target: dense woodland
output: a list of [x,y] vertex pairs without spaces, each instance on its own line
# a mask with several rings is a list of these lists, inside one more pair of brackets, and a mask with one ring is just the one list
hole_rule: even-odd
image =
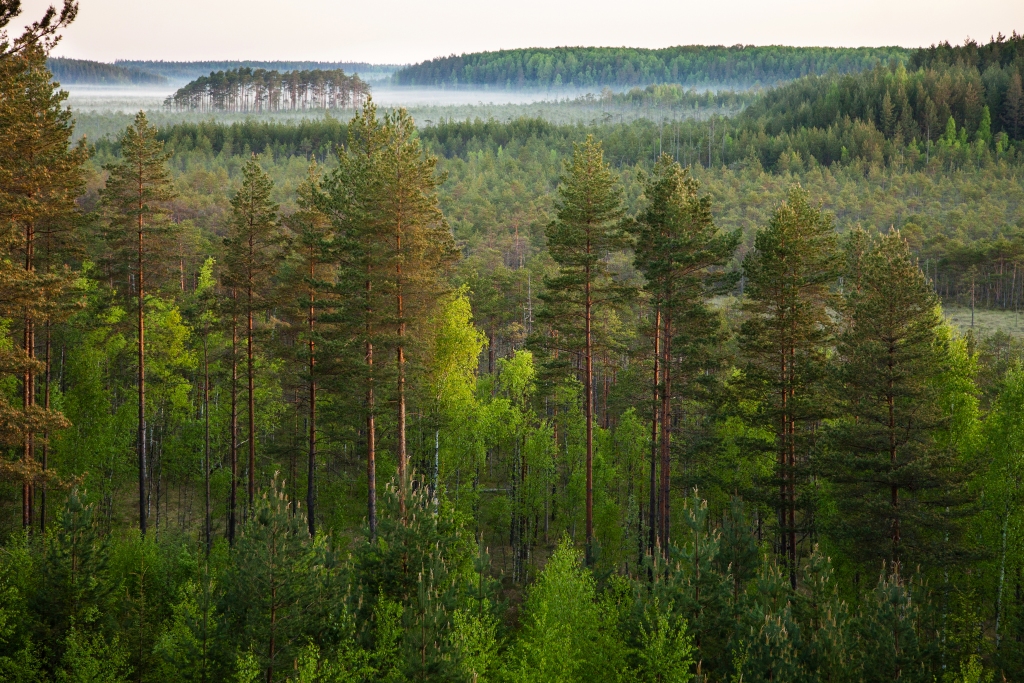
[[[184,123],[156,129],[141,111],[116,138],[73,143],[75,121],[45,66],[46,54],[77,9],[70,2],[20,35],[0,40],[0,310],[4,343],[0,348],[0,679],[16,681],[922,681],[1019,681],[1024,670],[1024,365],[1020,335],[962,333],[943,320],[943,303],[1016,311],[1024,278],[1024,131],[1015,128],[1021,65],[991,46],[948,47],[930,61],[799,80],[720,114],[723,102],[683,101],[708,117],[562,126],[539,120],[442,122],[418,128],[405,111],[382,111],[369,101],[348,121]],[[17,3],[0,2],[3,23],[17,15]]]
[[47,58],[46,67],[52,74],[55,80],[65,84],[114,85],[162,85],[167,83],[167,79],[160,75],[137,68],[91,61],[58,57]]
[[544,88],[609,86],[627,87],[669,83],[691,86],[739,87],[768,86],[812,74],[856,72],[870,67],[879,61],[893,65],[905,62],[911,52],[902,48],[803,48],[780,46],[738,46],[680,46],[661,49],[568,47],[519,49],[457,55],[438,58],[402,68],[394,73],[391,81],[398,85],[456,87],[461,86],[511,88],[535,87]]
[[395,65],[354,62],[282,61],[239,60],[223,61],[196,61],[180,62],[156,60],[116,60],[115,65],[130,68],[135,68],[164,76],[172,81],[183,82],[191,81],[217,71],[229,71],[245,69],[286,72],[291,71],[322,71],[343,70],[350,73],[358,73],[363,77],[384,78],[390,76],[399,66]]
[[218,111],[241,112],[266,112],[355,108],[363,106],[369,96],[370,88],[358,75],[348,76],[342,69],[282,72],[244,67],[234,70],[213,72],[207,77],[202,77],[187,84],[166,99],[165,105],[168,109],[207,112]]

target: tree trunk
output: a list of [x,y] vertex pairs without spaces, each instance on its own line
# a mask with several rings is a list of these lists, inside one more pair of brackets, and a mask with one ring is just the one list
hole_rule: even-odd
[[404,338],[405,333],[404,304],[402,282],[401,253],[401,226],[396,235],[397,252],[399,259],[396,268],[398,333],[397,356],[397,370],[398,374],[397,383],[397,449],[399,484],[400,513],[404,522],[406,511],[407,463],[406,420],[405,373]]
[[[30,465],[34,459],[34,434],[30,431],[25,432],[23,442],[23,460],[26,467],[23,480],[22,503],[23,525],[27,530],[32,526],[33,502],[33,482],[29,475],[31,471]],[[27,365],[23,377],[23,407],[28,424],[32,421],[29,415],[35,402],[35,370]],[[23,349],[27,360],[30,364],[35,358],[34,322],[27,311],[24,321]],[[26,222],[25,235],[25,271],[30,274],[34,271],[34,249],[35,243],[34,224],[31,220]]]
[[586,424],[586,557],[588,565],[593,562],[593,420],[593,381],[592,336],[592,298],[589,264],[585,269],[585,299],[584,306],[585,328],[584,408]]
[[[307,504],[308,529],[311,537],[315,536],[315,483],[316,433],[316,383],[314,374],[315,368],[315,341],[313,336],[315,329],[315,293],[310,289],[309,322],[309,419],[309,448],[308,453]],[[314,274],[314,267],[311,262],[310,273],[311,279]]]
[[660,443],[661,459],[661,486],[659,507],[661,546],[662,552],[667,558],[670,539],[670,439],[671,417],[671,391],[672,325],[670,312],[664,311],[663,317],[662,366],[661,421],[661,439]]
[[995,626],[996,651],[999,650],[1001,640],[1000,633],[1002,610],[1002,600],[1005,580],[1005,576],[1007,549],[1007,542],[1008,522],[1010,511],[1009,502],[1007,502],[1005,510],[1001,536],[1001,548],[1000,571],[997,595]]
[[[899,488],[894,483],[891,487],[891,503],[893,519],[892,524],[892,566],[894,572],[899,573],[900,557],[899,550],[901,529],[900,524],[899,497]],[[893,367],[891,356],[889,365],[890,375],[888,382],[888,394],[887,398],[890,462],[891,472],[895,473],[897,462],[896,431],[892,373]]]
[[368,508],[368,520],[370,539],[374,540],[376,536],[377,519],[376,510],[375,428],[375,401],[373,381],[373,363],[371,285],[369,277],[366,281],[366,353],[367,375],[366,398],[367,462]]
[[247,490],[249,511],[254,507],[255,491],[255,407],[253,329],[253,291],[250,285],[247,295],[248,299],[247,322],[247,371],[248,393],[248,475]]
[[210,475],[211,462],[210,453],[210,430],[209,407],[210,386],[208,344],[208,333],[204,333],[203,345],[204,357],[204,392],[203,401],[204,423],[204,493],[205,497],[204,524],[206,539],[206,554],[208,557],[212,546],[211,519],[211,498]]
[[138,285],[138,421],[137,441],[139,478],[139,527],[142,535],[146,535],[147,521],[146,445],[145,394],[144,300],[144,284],[143,261],[144,246],[143,235],[143,217],[142,185],[140,177],[139,191],[138,246],[137,263]]
[[[235,541],[237,521],[238,450],[237,439],[238,435],[237,388],[238,371],[237,354],[237,314],[233,312],[232,317],[231,387],[230,424],[230,443],[231,477],[229,509],[229,544],[233,546]],[[232,300],[237,302],[237,291],[232,290]]]
[[[41,467],[44,474],[41,482],[40,501],[40,531],[45,533],[46,523],[47,485],[45,475],[48,467],[49,433],[45,429],[43,433],[42,456]],[[51,394],[50,388],[51,378],[51,335],[50,324],[48,321],[45,326],[45,373],[44,396],[44,410],[49,414]]]
[[[791,412],[788,419],[789,427],[788,452],[788,505],[789,521],[788,525],[789,543],[789,562],[791,587],[795,590],[797,584],[796,533],[795,512],[796,446],[795,442],[796,424],[796,418]],[[791,407],[795,401],[795,346],[790,346],[788,394]]]
[[657,543],[659,516],[657,510],[657,481],[658,439],[659,413],[660,409],[659,398],[660,374],[659,363],[660,359],[661,311],[660,306],[656,308],[654,344],[654,376],[651,433],[651,447],[649,497],[649,550],[653,557]]

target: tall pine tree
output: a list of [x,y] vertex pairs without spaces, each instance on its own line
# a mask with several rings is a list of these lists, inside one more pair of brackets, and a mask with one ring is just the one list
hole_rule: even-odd
[[271,304],[273,279],[284,256],[286,240],[277,220],[278,205],[271,200],[273,182],[262,168],[257,157],[253,155],[242,168],[242,185],[231,200],[232,211],[229,235],[224,240],[225,285],[242,294],[240,311],[245,315],[247,397],[248,453],[247,492],[249,508],[253,506],[255,499],[256,437],[255,374],[255,319],[257,314],[267,310]]
[[[648,203],[636,218],[635,263],[646,279],[645,287],[651,295],[661,322],[659,394],[661,398],[660,413],[660,491],[656,525],[662,549],[667,553],[670,524],[670,435],[673,368],[685,370],[705,366],[707,348],[717,340],[720,324],[719,317],[709,309],[708,300],[712,294],[719,270],[728,260],[739,242],[739,233],[721,234],[713,223],[710,196],[698,197],[699,184],[668,155],[662,155],[645,184],[643,193]],[[654,507],[650,519],[656,520]]]
[[788,559],[791,584],[796,585],[798,524],[809,517],[798,520],[798,481],[805,472],[814,436],[813,424],[824,416],[824,363],[826,347],[832,336],[833,287],[840,273],[840,258],[831,216],[811,206],[804,191],[793,187],[787,200],[776,209],[767,226],[757,231],[754,250],[744,259],[745,293],[744,309],[748,316],[741,329],[740,344],[744,360],[745,379],[762,406],[759,415],[765,427],[774,431],[775,475],[779,555]]
[[136,310],[138,419],[136,441],[139,476],[139,527],[144,535],[147,525],[147,454],[145,336],[145,298],[150,288],[157,288],[168,272],[166,255],[173,245],[172,227],[166,206],[175,195],[166,164],[168,156],[144,113],[140,111],[120,139],[121,160],[105,167],[109,174],[106,185],[101,194],[101,207],[106,220],[104,230],[107,245],[106,266],[117,294],[133,302]]
[[629,295],[630,289],[614,277],[608,266],[607,256],[627,245],[627,238],[623,228],[624,208],[622,191],[609,166],[604,162],[602,145],[589,136],[584,143],[574,145],[573,157],[567,162],[559,185],[556,218],[546,229],[549,251],[558,268],[557,275],[545,279],[546,290],[541,296],[544,306],[537,318],[548,322],[558,334],[558,343],[564,350],[581,355],[586,443],[586,533],[588,562],[593,560],[593,517],[594,323],[595,311],[617,304]]
[[458,258],[454,240],[441,212],[437,192],[441,180],[436,171],[437,157],[425,154],[416,132],[414,121],[403,108],[384,116],[384,143],[373,166],[374,185],[378,193],[376,219],[388,248],[385,285],[394,298],[393,313],[397,416],[396,429],[396,455],[400,485],[403,497],[408,478],[407,425],[407,350],[413,341],[407,331],[428,322],[446,286],[443,275],[447,266]]
[[[68,94],[58,89],[44,63],[53,42],[37,34],[38,27],[32,27],[13,45],[0,45],[0,136],[3,140],[0,156],[0,279],[4,293],[0,298],[3,314],[20,322],[20,339],[1,353],[6,370],[21,375],[21,410],[0,399],[0,420],[5,426],[0,437],[5,443],[19,442],[22,457],[18,465],[4,464],[5,472],[22,483],[22,520],[25,527],[33,522],[35,483],[42,482],[41,523],[45,526],[45,486],[49,432],[65,424],[62,416],[50,407],[49,362],[50,327],[67,307],[74,276],[61,266],[61,257],[80,224],[80,214],[75,200],[84,190],[83,165],[87,155],[83,146],[70,146],[73,125],[70,110],[62,106]],[[43,332],[44,358],[38,361],[39,332]],[[37,446],[42,446],[42,463],[38,462]],[[45,378],[40,388],[37,375],[42,372]],[[63,26],[71,19],[59,19]],[[0,27],[9,19],[0,19]]]
[[315,481],[317,441],[318,359],[318,344],[323,337],[319,324],[322,315],[330,320],[336,303],[332,298],[335,269],[332,252],[333,226],[328,216],[317,207],[317,193],[320,182],[320,169],[313,163],[307,177],[297,189],[298,210],[288,218],[288,225],[296,236],[296,252],[297,260],[294,276],[295,296],[300,315],[297,323],[304,330],[305,374],[308,406],[307,445],[307,483],[306,500],[308,529],[311,536],[315,536]]

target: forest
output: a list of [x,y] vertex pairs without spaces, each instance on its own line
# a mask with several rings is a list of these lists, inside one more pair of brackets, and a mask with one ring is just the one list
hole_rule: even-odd
[[66,84],[113,85],[162,85],[168,81],[163,76],[137,68],[102,63],[93,61],[58,57],[49,57],[46,63],[46,67],[57,81]]
[[860,71],[879,62],[894,65],[908,60],[909,52],[902,48],[809,48],[778,46],[738,46],[681,46],[662,49],[570,47],[504,50],[441,57],[398,69],[390,79],[395,85],[492,87],[505,88],[548,88],[610,86],[628,87],[670,83],[688,86],[743,87],[774,85],[810,74],[845,73]]
[[115,60],[115,66],[138,69],[164,76],[170,80],[181,83],[191,81],[217,71],[229,71],[245,69],[286,72],[291,71],[323,71],[342,70],[352,73],[358,73],[364,78],[386,78],[399,68],[398,65],[374,64],[359,62],[280,61],[243,60],[219,61],[187,61],[183,62],[152,60]]
[[[657,112],[684,109],[688,116],[564,125],[537,118],[421,121],[368,99],[355,112],[315,111],[305,121],[156,119],[166,113],[77,117],[45,61],[78,8],[69,0],[16,35],[0,42],[0,681],[492,682],[497,681],[969,683],[1022,680],[1024,669],[1024,342],[1016,318],[1024,288],[1024,135],[1019,37],[933,49],[748,93],[694,94],[670,82],[619,95]],[[999,331],[953,324],[946,313],[958,307],[1001,318]],[[0,0],[0,29],[18,16],[18,2]]]

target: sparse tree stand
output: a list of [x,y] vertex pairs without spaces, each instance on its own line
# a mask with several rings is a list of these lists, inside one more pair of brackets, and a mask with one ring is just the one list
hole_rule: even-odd
[[767,226],[759,230],[755,238],[755,249],[746,256],[743,267],[746,280],[744,309],[750,317],[741,327],[740,344],[745,362],[745,376],[754,394],[764,403],[764,426],[775,430],[778,540],[777,552],[789,564],[790,583],[796,587],[797,535],[797,468],[805,463],[813,434],[803,426],[824,416],[825,381],[823,372],[826,344],[832,335],[833,323],[828,311],[833,302],[832,286],[840,273],[840,258],[831,216],[809,205],[805,192],[795,187],[786,201],[775,210]]
[[248,450],[247,496],[248,510],[252,510],[255,500],[256,439],[255,386],[255,330],[254,321],[256,314],[267,309],[270,304],[271,282],[284,255],[285,240],[277,221],[278,206],[270,200],[273,184],[260,165],[258,157],[252,156],[242,169],[242,185],[231,201],[232,208],[230,234],[225,240],[225,284],[244,293],[246,348]]
[[121,271],[120,285],[129,296],[133,289],[137,312],[137,379],[138,401],[137,446],[139,477],[139,529],[145,535],[147,524],[147,492],[145,372],[145,298],[148,286],[155,286],[162,269],[160,255],[166,251],[169,229],[165,205],[174,195],[166,164],[168,156],[156,136],[156,129],[149,124],[143,112],[139,112],[120,140],[122,159],[105,167],[109,174],[106,186],[101,195],[101,204],[106,220],[106,237],[110,243],[114,269]]
[[586,539],[588,563],[594,560],[593,535],[593,361],[594,347],[593,320],[595,310],[614,305],[628,296],[631,290],[616,281],[607,267],[607,256],[628,243],[622,225],[625,213],[622,191],[610,168],[604,161],[602,146],[589,135],[585,143],[574,145],[573,157],[567,164],[559,185],[556,218],[546,229],[550,253],[558,266],[558,274],[545,279],[546,291],[541,297],[544,305],[537,317],[552,324],[567,351],[582,354],[584,411],[586,427]]

